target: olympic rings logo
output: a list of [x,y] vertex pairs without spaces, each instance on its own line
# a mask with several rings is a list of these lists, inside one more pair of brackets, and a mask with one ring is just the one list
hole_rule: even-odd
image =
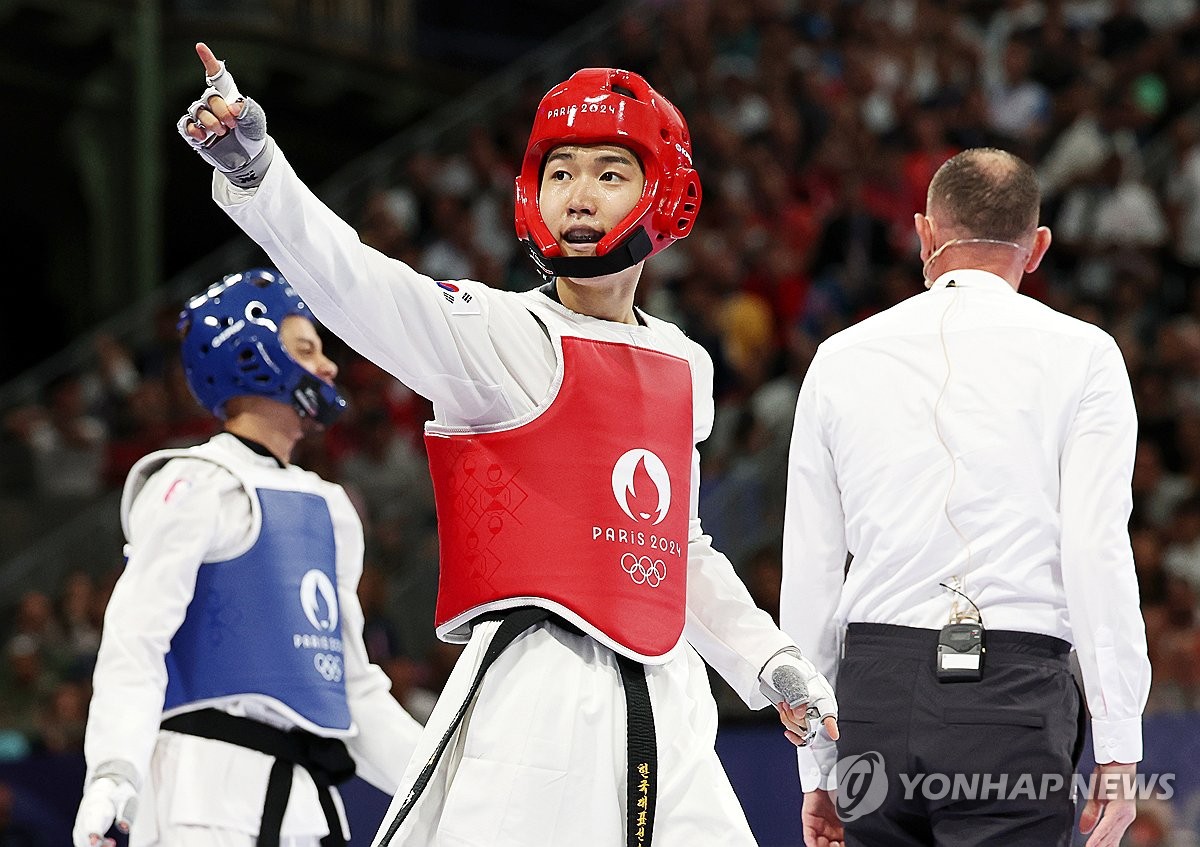
[[621,562],[622,567],[636,584],[647,584],[653,588],[657,588],[667,577],[665,561],[644,555],[639,557],[627,551],[622,557]]
[[316,670],[320,673],[322,677],[331,682],[340,682],[343,676],[343,670],[341,657],[333,654],[320,653],[316,653],[313,660]]

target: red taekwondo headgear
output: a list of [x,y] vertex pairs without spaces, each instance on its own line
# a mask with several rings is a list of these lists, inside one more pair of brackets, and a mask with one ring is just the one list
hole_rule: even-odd
[[[548,277],[587,278],[611,274],[634,265],[690,233],[701,203],[700,179],[692,166],[691,138],[685,121],[678,109],[636,73],[619,69],[589,68],[580,70],[545,94],[538,107],[520,173],[516,178],[515,221],[517,236],[524,242],[540,271]],[[544,161],[554,148],[564,145],[591,145],[608,143],[625,147],[637,154],[646,178],[641,197],[631,213],[597,243],[595,256],[565,257],[539,211],[538,199]]]

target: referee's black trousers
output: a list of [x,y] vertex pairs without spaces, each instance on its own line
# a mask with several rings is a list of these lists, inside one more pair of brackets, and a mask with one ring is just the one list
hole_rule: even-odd
[[[860,803],[849,807],[850,796],[841,795],[847,847],[976,847],[1050,847],[1070,845],[1075,819],[1072,783],[1083,745],[1085,726],[1083,700],[1068,663],[1069,644],[1054,637],[1020,632],[988,631],[982,681],[943,683],[936,678],[935,655],[938,631],[878,624],[850,624],[837,677],[837,694],[840,708],[839,779],[850,757],[876,752],[859,763],[857,780],[839,790],[858,790]],[[864,793],[872,769],[880,760],[887,779],[887,792]]]

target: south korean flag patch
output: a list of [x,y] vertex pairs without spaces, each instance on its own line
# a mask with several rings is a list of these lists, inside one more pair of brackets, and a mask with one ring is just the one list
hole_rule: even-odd
[[460,285],[449,282],[439,281],[435,283],[441,290],[441,294],[448,304],[450,313],[456,315],[481,314],[481,309],[477,297]]

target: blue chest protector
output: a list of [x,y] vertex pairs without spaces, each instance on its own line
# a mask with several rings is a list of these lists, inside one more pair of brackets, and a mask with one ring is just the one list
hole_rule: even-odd
[[230,560],[205,563],[199,568],[194,596],[166,657],[168,678],[163,715],[175,714],[244,697],[268,701],[292,715],[302,727],[323,735],[345,733],[352,725],[345,689],[343,651],[337,591],[335,538],[329,508],[323,496],[309,492],[254,488],[261,507],[261,529],[251,549]]

